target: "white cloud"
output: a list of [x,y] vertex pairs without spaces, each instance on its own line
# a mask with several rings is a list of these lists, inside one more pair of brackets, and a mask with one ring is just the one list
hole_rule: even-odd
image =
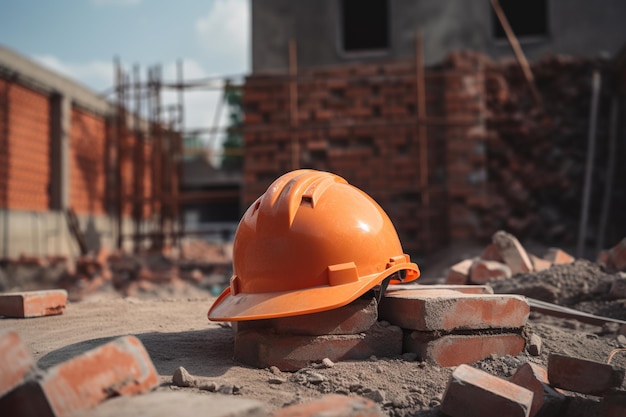
[[32,58],[52,70],[60,73],[89,87],[99,93],[113,85],[113,62],[96,60],[85,63],[77,63],[65,62],[53,55],[37,55]]
[[221,60],[230,72],[242,72],[248,69],[248,52],[250,25],[250,9],[248,0],[215,0],[207,15],[196,21],[196,30],[200,41],[208,52],[212,60]]
[[134,6],[139,4],[143,0],[91,0],[92,4],[93,4],[97,6]]

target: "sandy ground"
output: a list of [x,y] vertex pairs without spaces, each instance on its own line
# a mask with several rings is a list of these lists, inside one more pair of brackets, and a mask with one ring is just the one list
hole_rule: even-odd
[[[390,416],[435,416],[452,369],[435,366],[407,357],[336,363],[331,369],[315,365],[292,374],[269,369],[254,369],[237,364],[232,360],[233,332],[228,326],[208,322],[205,315],[214,298],[199,292],[195,297],[165,298],[122,298],[114,293],[97,294],[84,301],[69,304],[63,315],[33,319],[0,319],[0,328],[10,328],[18,331],[37,359],[41,368],[47,368],[119,336],[134,334],[143,342],[162,378],[162,384],[157,390],[182,390],[200,395],[221,395],[194,388],[180,388],[171,385],[171,376],[181,365],[206,385],[213,382],[221,391],[263,401],[269,411],[320,396],[325,393],[358,394],[377,400]],[[597,326],[582,325],[570,320],[555,319],[532,313],[528,331],[542,336],[544,347],[542,355],[537,357],[523,353],[515,357],[488,358],[472,365],[496,375],[507,378],[524,362],[535,362],[545,367],[548,353],[560,353],[604,362],[612,348],[623,345],[624,339]],[[577,397],[572,406],[581,413],[568,415],[596,415],[597,398]],[[626,367],[626,354],[613,360],[616,365]]]

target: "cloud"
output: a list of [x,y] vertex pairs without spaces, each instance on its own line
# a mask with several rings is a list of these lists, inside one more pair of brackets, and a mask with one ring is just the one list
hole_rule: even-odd
[[113,78],[113,62],[96,60],[85,63],[75,63],[65,62],[53,55],[36,55],[33,58],[46,67],[52,70],[62,74],[87,86],[99,93],[112,86],[114,81]]
[[199,39],[209,54],[212,60],[222,60],[228,72],[242,72],[248,69],[248,57],[250,22],[250,9],[248,0],[215,0],[207,15],[198,19],[195,26]]
[[130,6],[134,6],[139,4],[143,0],[91,0],[92,4],[96,5],[97,6],[124,6],[122,7]]

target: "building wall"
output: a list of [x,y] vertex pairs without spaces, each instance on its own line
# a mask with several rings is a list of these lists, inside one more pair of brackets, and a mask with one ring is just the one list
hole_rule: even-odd
[[[485,53],[495,58],[511,55],[511,49],[507,41],[494,39],[492,32],[492,14],[490,1],[444,0],[390,0],[390,48],[382,53],[345,54],[340,47],[340,15],[339,0],[252,0],[252,67],[255,72],[286,68],[288,64],[288,44],[290,39],[296,40],[298,49],[298,63],[300,67],[326,66],[349,62],[357,62],[404,58],[414,56],[415,33],[418,28],[423,35],[425,60],[427,65],[439,63],[451,50],[470,49]],[[604,0],[593,2],[582,0],[548,0],[549,35],[541,38],[521,39],[522,46],[529,59],[534,60],[548,53],[594,56],[603,53],[615,54],[626,39],[626,27],[623,23],[623,17],[626,13],[626,3],[619,0]]]
[[106,183],[106,124],[104,118],[76,107],[71,109],[70,158],[70,205],[77,214],[92,214],[103,215],[106,211],[105,189]]

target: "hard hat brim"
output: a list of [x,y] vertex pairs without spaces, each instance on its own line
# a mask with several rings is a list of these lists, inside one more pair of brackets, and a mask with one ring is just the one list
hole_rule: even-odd
[[355,282],[346,284],[330,286],[323,286],[284,292],[246,293],[232,294],[230,287],[226,288],[209,309],[208,318],[212,321],[236,321],[265,319],[294,316],[330,310],[341,307],[348,304],[379,284],[387,277],[398,271],[407,270],[407,277],[404,282],[412,281],[418,278],[420,274],[418,267],[415,263],[399,263],[387,269],[382,273],[361,277]]

